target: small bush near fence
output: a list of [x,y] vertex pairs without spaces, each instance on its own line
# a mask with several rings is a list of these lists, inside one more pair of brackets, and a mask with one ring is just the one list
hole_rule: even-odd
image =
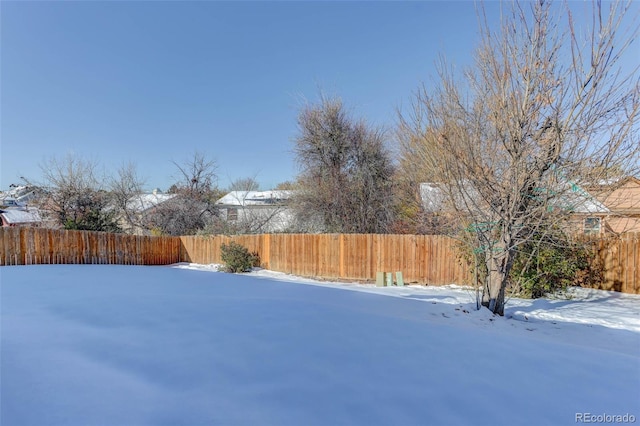
[[597,269],[593,261],[594,255],[584,244],[570,241],[566,238],[548,235],[541,238],[537,238],[521,247],[516,257],[510,278],[511,292],[515,295],[528,298],[540,298],[557,292],[566,290],[568,286],[577,285],[588,287],[596,287],[600,285],[602,280],[602,272]]
[[253,266],[258,266],[260,262],[259,257],[256,253],[250,253],[246,247],[232,241],[228,244],[221,244],[221,258],[224,264],[222,270],[231,273],[246,272],[250,271]]

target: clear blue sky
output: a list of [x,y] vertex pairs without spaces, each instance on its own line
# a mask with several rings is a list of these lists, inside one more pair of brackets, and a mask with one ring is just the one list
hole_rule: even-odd
[[[298,174],[290,142],[296,134],[296,117],[303,100],[317,101],[319,90],[341,97],[354,114],[380,126],[393,126],[397,107],[408,104],[412,91],[434,74],[434,63],[441,52],[458,65],[468,64],[478,36],[474,2],[125,2],[0,2],[1,29],[1,186],[4,190],[12,183],[21,183],[20,176],[37,181],[41,174],[39,165],[46,159],[71,154],[98,161],[108,172],[127,162],[134,162],[150,188],[168,189],[177,173],[171,161],[182,162],[199,150],[217,161],[220,187],[237,178],[255,176],[265,190]],[[497,12],[498,3],[488,3],[489,12]]]
[[198,149],[217,161],[221,187],[236,178],[255,176],[265,189],[282,181],[293,179],[297,173],[291,142],[296,133],[296,115],[303,100],[316,101],[319,89],[342,97],[355,115],[364,117],[377,125],[393,125],[396,110],[431,73],[439,51],[446,51],[457,60],[466,60],[473,50],[477,24],[472,2],[353,3],[277,2],[1,2],[2,69],[1,80],[2,189],[24,177],[38,180],[43,159],[71,154],[97,160],[108,170],[132,160],[150,187],[168,188],[176,171],[171,161],[182,162]]

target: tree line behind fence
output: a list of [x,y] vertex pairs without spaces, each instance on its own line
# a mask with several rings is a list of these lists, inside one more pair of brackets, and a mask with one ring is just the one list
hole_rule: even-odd
[[[111,264],[158,265],[186,262],[207,264],[221,262],[221,244],[234,241],[246,247],[249,251],[258,254],[263,268],[298,275],[331,279],[374,280],[377,272],[402,272],[406,282],[438,285],[455,283],[464,284],[472,280],[471,269],[460,260],[458,242],[446,236],[422,235],[343,234],[273,234],[226,236],[211,236],[155,237],[80,231],[57,230],[36,228],[0,228],[0,265],[57,264]],[[640,233],[590,241],[595,254],[594,260],[603,268],[605,278],[600,288],[630,293],[640,293]]]

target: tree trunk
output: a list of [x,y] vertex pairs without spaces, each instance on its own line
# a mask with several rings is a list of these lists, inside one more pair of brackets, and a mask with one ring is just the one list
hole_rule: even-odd
[[509,272],[513,263],[514,254],[513,250],[506,249],[507,245],[503,243],[497,246],[495,251],[487,253],[486,258],[488,274],[486,280],[483,291],[482,304],[495,314],[502,316],[504,315],[505,295]]
[[505,290],[507,282],[507,276],[500,271],[494,269],[490,271],[483,294],[482,305],[488,308],[492,312],[501,316],[504,316],[505,294]]

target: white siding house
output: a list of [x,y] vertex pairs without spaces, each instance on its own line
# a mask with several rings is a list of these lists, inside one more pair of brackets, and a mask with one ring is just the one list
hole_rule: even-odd
[[293,214],[287,204],[293,195],[293,191],[283,190],[272,190],[270,191],[231,191],[217,201],[216,205],[220,211],[220,216],[238,229],[251,233],[272,233],[283,232],[289,229],[293,222]]
[[127,219],[123,215],[119,219],[119,224],[126,232],[138,235],[147,235],[151,232],[146,226],[147,218],[154,213],[159,206],[175,198],[176,194],[166,194],[155,190],[151,193],[146,193],[138,194],[130,198],[127,202],[127,210],[132,217]]

